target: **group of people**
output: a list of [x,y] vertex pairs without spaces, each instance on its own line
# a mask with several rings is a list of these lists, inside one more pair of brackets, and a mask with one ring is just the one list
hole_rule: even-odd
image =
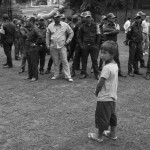
[[[45,24],[45,20],[41,17],[37,19],[34,17],[27,18],[22,21],[23,22],[14,20],[13,23],[9,22],[8,14],[3,16],[3,23],[0,30],[1,36],[1,42],[8,61],[3,65],[5,69],[13,67],[11,56],[11,48],[14,43],[15,48],[19,48],[22,55],[22,63],[20,73],[24,72],[26,59],[28,63],[28,78],[32,83],[38,79],[38,64],[40,64],[39,70],[41,74],[50,73],[52,63],[54,66],[54,75],[51,79],[55,81],[63,70],[66,81],[73,82],[72,76],[73,78],[76,74],[76,70],[80,68],[80,64],[82,65],[81,70],[81,75],[80,79],[83,79],[87,77],[87,69],[88,57],[90,53],[92,64],[91,69],[93,69],[95,77],[98,81],[95,91],[95,95],[97,100],[97,104],[95,114],[95,125],[98,129],[98,133],[88,133],[88,137],[99,142],[103,142],[105,136],[116,141],[117,137],[116,134],[117,118],[115,110],[115,103],[117,99],[118,76],[122,77],[126,77],[126,75],[122,73],[120,64],[119,53],[119,48],[117,42],[117,35],[119,34],[120,28],[116,21],[116,16],[112,13],[110,13],[105,16],[101,16],[101,23],[95,23],[89,11],[87,11],[72,17],[66,17],[58,12],[53,16],[53,20],[49,20],[49,23]],[[134,74],[141,75],[138,64],[140,61],[142,67],[146,67],[143,57],[143,48],[148,40],[149,32],[147,27],[144,23],[145,15],[143,12],[138,12],[134,18],[134,22],[124,27],[126,31],[126,39],[125,44],[129,45],[128,75],[134,78]],[[150,80],[150,53],[149,55],[147,67],[146,79]],[[47,70],[44,73],[45,59],[46,54],[50,54]],[[69,59],[73,59],[72,68],[70,72]],[[99,52],[101,56],[98,63]],[[149,48],[149,43],[146,47]],[[15,58],[18,59],[18,54]]]
[[[20,59],[19,55],[21,54],[21,68],[19,73],[24,73],[27,59],[28,64],[28,75],[27,79],[30,79],[31,82],[38,80],[38,72],[43,75],[48,74],[51,72],[52,63],[54,66],[54,76],[50,79],[54,80],[59,78],[60,73],[64,72],[65,79],[70,82],[73,81],[72,77],[76,76],[76,70],[79,70],[81,67],[81,75],[80,79],[83,79],[87,77],[87,66],[89,53],[92,61],[91,72],[94,72],[95,78],[98,80],[104,64],[101,58],[99,60],[99,55],[101,52],[101,46],[104,42],[109,40],[117,43],[117,36],[120,31],[120,27],[117,21],[116,16],[112,13],[105,15],[101,16],[100,23],[95,23],[94,19],[89,11],[85,11],[78,15],[69,16],[67,17],[63,14],[56,12],[52,19],[45,19],[41,17],[26,17],[26,16],[21,19],[14,19],[11,23],[7,14],[3,14],[3,22],[1,26],[0,34],[1,40],[1,44],[7,57],[7,62],[3,64],[4,68],[9,68],[13,67],[12,61],[11,54],[12,45],[14,44],[15,52],[15,59],[18,60]],[[138,12],[135,17],[133,23],[131,23],[130,17],[124,26],[126,35],[126,39],[125,44],[129,45],[128,75],[132,77],[136,74],[140,75],[138,64],[139,61],[142,67],[146,67],[143,57],[143,43],[145,43],[144,50],[149,48],[149,31],[147,31],[145,23],[146,15],[142,12]],[[123,77],[128,76],[122,72],[121,69],[119,55],[119,47],[117,47],[117,52],[114,59],[117,64],[119,68],[118,76]],[[50,58],[47,67],[46,71],[44,71],[46,54],[48,54]],[[73,62],[70,71],[69,62],[72,58]],[[149,71],[147,70],[146,79],[150,79]],[[39,65],[39,71],[37,70]]]
[[[135,74],[143,75],[139,72],[139,68],[138,65],[140,62],[140,67],[147,68],[146,79],[149,80],[150,78],[149,72],[149,68],[150,64],[149,64],[150,59],[149,57],[147,65],[146,67],[145,62],[142,56],[149,53],[149,44],[150,29],[149,16],[145,16],[147,15],[141,11],[137,13],[134,19],[134,22],[131,22],[131,18],[128,18],[128,19],[125,23],[123,27],[124,27],[126,35],[126,40],[123,42],[127,45],[129,45],[129,55],[128,68],[128,72],[129,76],[134,77],[134,73]],[[149,56],[150,58],[150,55]]]

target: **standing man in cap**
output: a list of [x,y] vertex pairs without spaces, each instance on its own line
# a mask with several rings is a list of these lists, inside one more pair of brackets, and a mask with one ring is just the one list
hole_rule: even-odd
[[[69,64],[67,60],[67,52],[66,45],[68,45],[71,41],[73,37],[74,34],[72,29],[71,28],[67,23],[60,21],[61,14],[58,12],[54,15],[54,22],[49,25],[47,29],[46,37],[46,41],[47,49],[48,47],[51,51],[51,53],[54,63],[54,76],[50,79],[54,80],[58,78],[59,77],[59,73],[60,61],[62,62],[63,67],[63,71],[66,79],[70,82],[74,81],[73,80],[71,77]],[[68,34],[68,37],[65,35]]]
[[73,59],[76,45],[76,37],[77,39],[76,34],[77,34],[76,31],[77,33],[77,28],[76,28],[78,21],[78,15],[73,15],[72,19],[72,23],[71,27],[74,33],[74,36],[70,44],[70,49],[68,55],[68,61],[69,63],[70,59]]
[[139,11],[138,13],[137,11],[137,16],[141,16],[141,25],[143,29],[142,30],[143,34],[142,32],[143,37],[143,41],[142,44],[143,42],[141,52],[140,65],[141,68],[146,68],[145,63],[143,56],[144,46],[147,36],[146,33],[147,35],[147,23],[145,21],[146,13],[145,13],[141,11]]
[[38,44],[39,48],[39,57],[40,67],[39,71],[41,75],[44,75],[44,70],[45,62],[45,58],[47,50],[46,43],[46,27],[44,18],[41,17],[39,20],[39,21],[38,25],[39,24],[38,28],[40,33],[42,37],[42,41],[41,42],[39,46]]
[[31,82],[33,82],[37,80],[38,80],[38,60],[39,58],[38,45],[40,45],[42,41],[42,37],[37,28],[35,25],[35,19],[36,18],[32,17],[26,22],[28,27],[29,33],[28,31],[26,41],[25,43],[26,53],[28,64],[28,75],[27,79],[30,79]]
[[[101,35],[100,40],[100,47],[101,45],[105,40],[105,35],[103,29],[103,28],[105,25],[106,23],[107,25],[107,18],[104,14],[102,17],[101,15],[100,23],[99,28],[100,26],[100,34],[101,32],[100,37]],[[103,61],[100,57],[99,64],[99,71],[102,71]]]
[[[104,25],[103,29],[103,33],[105,36],[105,40],[108,41],[106,40],[111,40],[117,43],[117,35],[119,34],[120,30],[118,28],[116,22],[115,24],[116,17],[113,13],[109,13],[108,15],[107,13],[107,24]],[[119,55],[119,50],[118,48],[117,53],[114,58],[114,59],[117,64],[119,69],[118,76],[122,77],[126,77],[126,75],[122,73],[120,64]]]
[[95,77],[98,81],[99,77],[98,62],[99,48],[98,48],[100,40],[100,30],[98,26],[92,20],[91,12],[87,11],[85,13],[85,22],[81,27],[78,34],[78,41],[81,48],[82,54],[82,77],[81,75],[80,79],[83,79],[87,77],[87,71],[86,73],[87,67],[87,63],[89,54],[91,55],[93,70],[94,68],[94,71]]
[[11,51],[13,43],[15,39],[15,35],[16,31],[15,29],[15,25],[9,21],[9,18],[7,14],[4,14],[3,17],[3,26],[4,34],[2,34],[2,43],[6,57],[7,57],[7,60],[5,64],[3,64],[4,69],[5,68],[9,68],[13,67],[12,60]]
[[81,27],[85,22],[84,13],[83,11],[78,17],[78,22],[76,26],[75,27],[74,32],[74,36],[76,40],[75,50],[75,54],[73,60],[72,67],[72,71],[71,76],[74,77],[76,75],[75,70],[79,68],[80,68],[80,62],[82,55],[81,48],[78,41],[78,35],[80,34],[78,34]]
[[[127,34],[127,38],[129,39],[129,52],[128,69],[128,75],[132,77],[134,77],[134,74],[141,75],[143,75],[139,72],[138,63],[140,61],[141,57],[142,42],[143,40],[142,31],[141,20],[141,16],[137,15],[136,15],[134,19],[135,19],[135,22],[131,25],[130,29]],[[134,68],[134,73],[133,71]]]

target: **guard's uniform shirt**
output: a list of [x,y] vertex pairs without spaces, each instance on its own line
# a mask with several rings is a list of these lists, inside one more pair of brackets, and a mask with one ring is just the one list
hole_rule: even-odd
[[16,29],[14,24],[10,22],[7,22],[3,24],[3,28],[5,32],[4,36],[3,34],[3,40],[2,38],[3,42],[4,42],[8,44],[13,44],[15,37]]
[[141,24],[135,23],[134,22],[130,28],[130,30],[127,34],[127,38],[132,41],[138,43],[143,41],[142,31],[142,27]]
[[39,25],[38,29],[42,37],[42,39],[41,44],[44,45],[46,44],[46,30],[47,32],[46,27],[42,26],[44,27],[40,26]]
[[27,34],[26,44],[29,46],[33,46],[33,44],[36,44],[37,45],[41,43],[42,39],[42,37],[37,28],[34,26],[33,28],[29,28],[29,32]]
[[117,32],[116,25],[116,24],[112,22],[110,22],[108,23],[103,25],[103,34],[105,34],[105,41],[110,40],[117,42],[117,36],[118,32],[110,34],[107,34],[108,31],[108,33],[112,31],[110,30],[116,30]]
[[93,45],[98,44],[96,43],[100,41],[97,41],[97,35],[100,34],[100,31],[98,27],[95,23],[92,22],[90,26],[87,24],[86,23],[82,25],[79,31],[78,36],[78,41],[81,47],[82,43],[85,43]]

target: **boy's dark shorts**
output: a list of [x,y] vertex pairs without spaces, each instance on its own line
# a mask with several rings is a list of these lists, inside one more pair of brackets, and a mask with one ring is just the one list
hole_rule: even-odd
[[105,102],[97,101],[97,104],[95,114],[95,124],[96,128],[97,128],[101,131],[108,130],[109,126],[113,126],[111,127],[117,126],[117,119],[115,109],[115,102],[111,101]]

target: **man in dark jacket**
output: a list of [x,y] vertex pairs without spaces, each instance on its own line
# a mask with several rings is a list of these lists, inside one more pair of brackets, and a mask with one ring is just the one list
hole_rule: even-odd
[[[117,43],[117,35],[118,35],[120,31],[119,26],[117,26],[116,22],[115,24],[116,17],[113,13],[109,13],[108,15],[107,13],[107,24],[104,25],[103,29],[103,33],[105,36],[105,41],[110,40],[111,40]],[[117,53],[114,58],[114,59],[117,64],[119,69],[118,76],[122,77],[126,77],[126,75],[122,73],[120,64],[119,53],[119,49],[117,49]]]
[[33,82],[37,80],[38,80],[38,62],[39,56],[38,49],[38,45],[41,44],[42,38],[41,33],[40,35],[39,31],[35,25],[35,19],[36,18],[32,17],[27,21],[27,25],[29,28],[28,27],[29,33],[28,31],[27,36],[25,44],[26,49],[26,53],[28,64],[28,75],[27,79],[30,79],[31,82]]
[[99,77],[98,62],[99,48],[98,48],[100,40],[99,39],[100,35],[100,31],[98,26],[92,21],[92,17],[90,12],[89,11],[85,12],[85,16],[86,20],[85,24],[83,24],[79,30],[78,37],[78,39],[77,39],[81,48],[82,54],[82,73],[83,73],[80,79],[83,79],[87,77],[87,71],[86,73],[87,66],[87,62],[89,54],[91,55],[93,70],[94,68],[94,71],[95,77],[98,81]]
[[45,62],[45,58],[47,50],[46,43],[46,26],[44,21],[46,21],[41,17],[39,20],[39,24],[38,28],[40,33],[42,37],[42,41],[41,42],[38,46],[39,46],[39,55],[40,69],[39,68],[40,74],[44,75],[44,70]]
[[3,64],[4,69],[5,68],[9,68],[13,67],[12,60],[11,51],[13,43],[15,38],[15,34],[16,30],[15,29],[15,25],[9,21],[9,18],[7,14],[4,14],[3,17],[3,26],[4,34],[2,34],[2,43],[6,57],[7,57],[7,60],[5,64]]
[[74,77],[76,75],[75,70],[80,68],[80,61],[82,56],[81,53],[81,48],[78,42],[78,33],[80,28],[84,23],[84,18],[85,20],[84,16],[84,12],[83,11],[80,15],[79,17],[78,15],[78,22],[76,26],[75,25],[74,34],[74,38],[76,39],[75,48],[75,52],[72,65],[72,69],[71,76]]
[[[128,75],[132,77],[134,77],[134,74],[142,75],[139,71],[138,63],[141,59],[142,42],[143,40],[142,31],[141,20],[141,16],[137,15],[135,17],[135,22],[131,25],[130,30],[127,34],[127,38],[129,39],[129,52],[128,69]],[[134,73],[133,71],[134,68]]]

